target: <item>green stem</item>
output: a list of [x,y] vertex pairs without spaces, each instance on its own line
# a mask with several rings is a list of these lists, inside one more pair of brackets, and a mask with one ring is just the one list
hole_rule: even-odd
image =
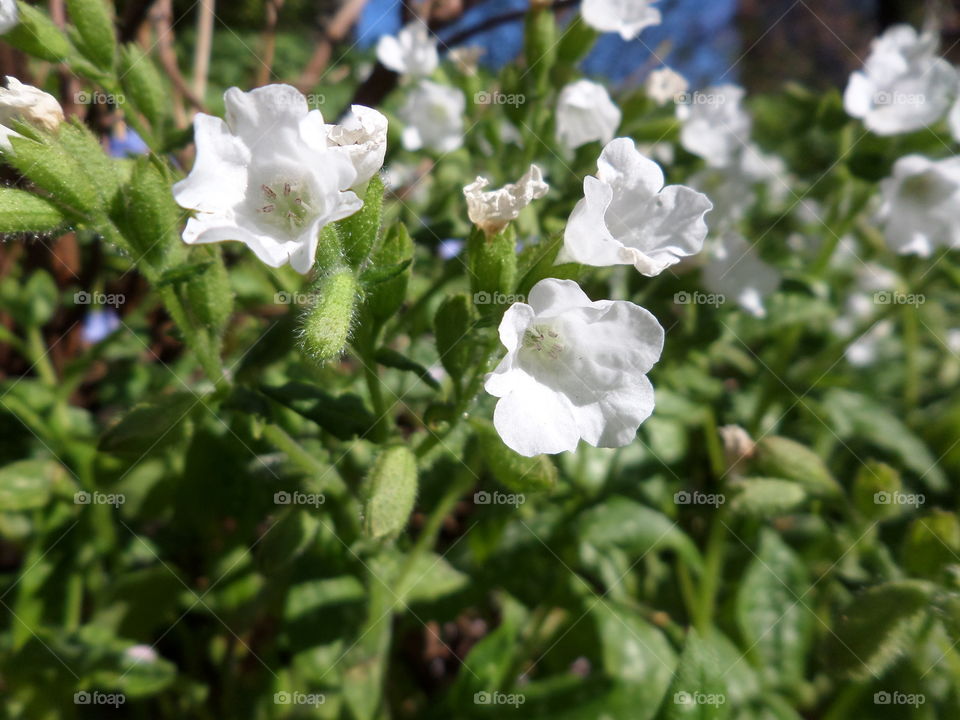
[[323,490],[338,498],[345,496],[348,490],[347,486],[332,467],[319,461],[284,430],[276,424],[267,424],[262,429],[263,436],[272,444],[284,453],[290,461],[302,469],[306,474],[317,479],[322,485]]
[[47,347],[44,342],[40,327],[32,326],[27,331],[27,351],[29,358],[33,363],[42,381],[50,387],[56,387],[58,383],[57,375],[50,361]]
[[718,590],[720,585],[726,548],[726,528],[723,521],[724,517],[723,512],[718,512],[712,523],[705,553],[704,572],[700,586],[698,610],[695,619],[695,625],[701,633],[707,632],[712,624]]
[[907,409],[915,409],[919,403],[920,381],[918,357],[919,352],[918,307],[910,304],[903,304],[901,310],[903,324],[906,367],[904,393],[904,401]]

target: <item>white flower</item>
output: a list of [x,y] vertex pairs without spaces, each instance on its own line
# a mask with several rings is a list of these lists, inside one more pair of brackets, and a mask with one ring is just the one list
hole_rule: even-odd
[[644,28],[661,24],[661,11],[651,6],[659,0],[584,0],[581,11],[584,21],[590,26],[603,32],[618,32],[623,39],[628,41],[637,37]]
[[139,644],[128,647],[123,653],[125,658],[131,661],[136,665],[142,662],[150,664],[157,661],[159,656],[152,646],[144,644]]
[[559,96],[556,120],[556,133],[558,141],[564,146],[571,150],[593,141],[599,141],[605,144],[612,140],[622,119],[622,112],[612,101],[606,89],[602,85],[586,80],[579,80],[564,87]]
[[367,182],[379,171],[383,164],[387,147],[387,137],[388,123],[387,118],[377,110],[359,105],[353,105],[341,124],[326,126],[328,143],[330,147],[342,148],[342,152],[349,158],[357,174],[353,187],[357,187]]
[[915,29],[907,25],[895,25],[873,41],[870,54],[863,70],[852,74],[844,94],[844,107],[849,115],[862,119],[868,129],[879,135],[890,135],[918,130],[936,122],[946,113],[956,89],[957,73],[948,61],[936,55],[937,36],[929,32],[918,35]]
[[882,204],[878,215],[885,225],[885,234],[888,245],[898,254],[914,254],[927,257],[939,246],[954,248],[960,247],[960,157],[952,157],[937,161],[915,154],[900,158],[894,165],[892,176],[881,182]]
[[665,66],[650,73],[647,78],[645,87],[647,95],[659,105],[674,101],[686,92],[689,86],[688,81],[682,75]]
[[507,184],[501,189],[493,191],[483,191],[489,184],[489,180],[480,176],[472,183],[464,188],[470,220],[487,234],[492,235],[498,233],[519,216],[520,212],[534,200],[543,197],[549,191],[549,186],[542,178],[542,172],[538,166],[532,164],[527,173],[515,184]]
[[402,133],[402,141],[405,148],[412,151],[425,147],[438,152],[449,152],[463,146],[463,116],[466,109],[466,99],[463,93],[457,88],[438,84],[428,80],[421,80],[410,92],[399,114],[407,126]]
[[288,262],[298,272],[308,274],[314,261],[320,230],[327,224],[348,216],[359,210],[363,202],[349,189],[355,182],[356,172],[346,153],[328,148],[327,131],[319,110],[308,111],[306,97],[289,85],[271,85],[245,93],[234,87],[225,93],[226,120],[200,113],[194,119],[197,154],[191,174],[173,187],[174,198],[182,207],[198,211],[189,221],[182,237],[189,244],[236,240],[244,243],[266,264],[276,268]]
[[15,27],[19,21],[19,14],[17,5],[15,0],[0,0],[0,34],[6,33]]
[[960,143],[960,96],[952,106],[947,116],[948,127],[954,140]]
[[686,102],[677,105],[676,114],[683,124],[680,137],[681,144],[687,151],[704,159],[708,165],[715,167],[727,167],[733,163],[749,137],[751,126],[751,119],[741,105],[745,92],[741,87],[727,84],[708,88],[703,91],[693,93],[685,98]]
[[8,138],[21,136],[8,126],[15,120],[31,125],[50,133],[56,132],[64,119],[62,108],[55,97],[35,87],[21,83],[16,77],[6,76],[7,88],[0,88],[0,149],[10,152],[12,148]]
[[684,257],[699,252],[708,231],[704,216],[713,206],[704,194],[682,185],[664,186],[664,176],[659,166],[639,152],[630,138],[616,138],[605,147],[599,159],[597,177],[589,176],[584,181],[584,197],[574,209],[567,224],[560,261],[572,261],[594,266],[632,264],[644,275],[655,276]]
[[709,254],[709,260],[703,270],[704,283],[708,290],[732,298],[747,312],[757,317],[764,317],[766,313],[763,302],[764,298],[776,290],[780,283],[780,274],[776,269],[762,260],[742,236],[734,233],[727,233],[716,243]]
[[633,441],[638,427],[654,409],[653,387],[646,375],[660,357],[665,332],[653,315],[631,302],[607,300],[592,302],[576,283],[569,280],[546,279],[535,284],[526,303],[515,303],[505,312],[498,333],[508,353],[485,381],[485,391],[499,398],[494,414],[494,425],[506,445],[524,456],[575,450],[580,439],[599,447],[620,447]]
[[415,21],[402,28],[396,37],[387,35],[381,37],[376,48],[377,59],[386,67],[402,75],[411,76],[429,76],[437,69],[439,62],[436,40],[432,36],[427,26],[419,21]]

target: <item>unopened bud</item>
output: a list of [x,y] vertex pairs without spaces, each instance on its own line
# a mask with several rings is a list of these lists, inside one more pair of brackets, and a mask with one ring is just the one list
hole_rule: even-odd
[[364,515],[364,530],[372,538],[385,538],[397,535],[403,530],[413,509],[417,491],[417,477],[416,458],[410,450],[402,445],[385,449],[376,460],[368,479],[368,495]]
[[22,83],[16,77],[6,76],[7,88],[0,88],[0,124],[9,127],[12,121],[16,120],[53,134],[58,130],[64,119],[63,109],[55,97],[35,87]]
[[723,445],[724,454],[728,470],[732,474],[737,474],[746,460],[750,459],[753,455],[755,450],[755,443],[744,428],[736,425],[725,425],[718,429]]
[[316,301],[304,316],[302,346],[305,352],[319,362],[324,362],[338,356],[343,350],[349,339],[358,290],[358,283],[353,271],[348,268],[340,268],[321,278],[315,286]]

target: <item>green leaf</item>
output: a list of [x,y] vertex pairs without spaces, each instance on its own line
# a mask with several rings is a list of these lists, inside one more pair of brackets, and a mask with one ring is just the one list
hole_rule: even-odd
[[931,489],[947,489],[947,480],[936,459],[922,441],[898,418],[884,404],[863,395],[840,389],[833,389],[824,400],[824,405],[833,421],[833,430],[841,440],[865,441],[896,456],[904,466],[919,475]]
[[123,190],[123,202],[117,213],[120,226],[137,255],[136,260],[143,259],[158,271],[169,265],[168,255],[181,254],[180,226],[186,214],[174,203],[169,181],[150,158],[142,157],[136,160],[130,182]]
[[134,107],[147,119],[155,133],[162,129],[170,112],[169,90],[160,72],[151,57],[134,44],[127,44],[121,51],[120,77],[125,91],[133,102]]
[[386,322],[397,312],[406,298],[407,286],[410,275],[414,250],[412,240],[405,226],[399,223],[393,227],[373,254],[370,268],[361,275],[361,282],[367,290],[366,306],[374,319],[380,323]]
[[755,475],[783,478],[797,482],[812,497],[838,497],[842,495],[842,490],[818,455],[803,445],[787,438],[776,436],[768,436],[760,439],[756,445],[756,453],[752,459],[751,470]]
[[24,312],[22,319],[24,323],[32,327],[41,327],[51,320],[57,308],[59,297],[57,286],[52,276],[41,268],[32,273],[24,287],[22,299]]
[[58,207],[47,200],[27,191],[6,187],[0,189],[0,235],[15,233],[42,233],[56,230],[67,223],[67,219]]
[[814,615],[805,605],[812,601],[804,596],[810,588],[807,571],[801,559],[773,530],[764,529],[761,534],[757,556],[751,560],[737,589],[736,606],[736,617],[743,640],[755,665],[766,678],[769,686],[796,689],[805,676],[806,656],[810,646]]
[[855,596],[837,616],[832,633],[828,636],[826,654],[831,671],[862,679],[881,675],[912,642],[919,624],[927,613],[934,586],[926,582],[913,580],[899,580],[875,586]]
[[759,518],[767,518],[792,512],[800,508],[806,500],[806,492],[802,486],[792,481],[778,478],[765,478],[749,477],[730,483],[733,498],[729,500],[732,511],[739,514]]
[[22,460],[0,468],[0,508],[6,512],[30,510],[45,506],[50,498],[51,492],[55,485],[66,480],[66,471],[59,463],[43,460]]
[[314,422],[340,440],[348,440],[354,437],[365,435],[372,427],[376,419],[366,408],[362,400],[356,395],[344,394],[335,396],[311,385],[297,382],[290,382],[280,387],[261,386],[261,391],[272,399]]
[[[101,200],[100,209],[110,209],[114,207],[121,188],[122,180],[118,164],[105,153],[100,141],[92,131],[74,117],[69,122],[62,124],[55,141],[78,165]],[[169,195],[169,185],[166,191]]]
[[703,638],[694,628],[688,632],[685,646],[679,662],[673,684],[668,693],[665,704],[664,720],[722,720],[730,716],[732,710],[725,673],[730,664],[723,661],[724,651],[713,635]]
[[476,315],[468,295],[458,294],[446,298],[437,310],[434,320],[434,331],[439,359],[450,376],[457,384],[469,368],[471,357],[471,331]]
[[92,214],[100,208],[102,202],[95,185],[77,160],[60,147],[46,142],[38,142],[27,138],[11,137],[10,142],[15,152],[4,155],[4,159],[32,182],[81,215]]
[[431,375],[429,370],[423,366],[400,353],[388,347],[381,347],[376,351],[374,359],[380,364],[389,367],[414,373],[428,385],[435,390],[440,388],[439,382]]
[[23,51],[29,55],[52,62],[60,62],[73,53],[73,48],[67,38],[44,11],[25,2],[18,0],[19,23],[2,37],[3,41]]
[[65,0],[70,18],[77,29],[80,39],[79,50],[101,70],[109,71],[113,68],[116,49],[116,41],[112,13],[104,0]]
[[[644,696],[638,708],[637,719],[653,717],[671,682],[677,663],[677,657],[670,644],[660,631],[634,612],[615,606],[609,602],[602,600],[592,605],[591,614],[596,624],[601,644],[603,669],[608,676],[624,682],[634,684],[643,691]],[[586,602],[594,602],[588,598]]]
[[158,280],[153,283],[155,287],[175,286],[189,281],[201,275],[215,260],[209,259],[201,261],[182,264],[164,271]]
[[264,537],[255,550],[256,567],[268,578],[287,567],[303,554],[313,543],[319,526],[319,520],[307,511],[296,507],[280,519]]
[[527,457],[517,453],[505,445],[492,425],[488,422],[475,421],[474,426],[481,456],[484,462],[499,483],[516,492],[541,492],[548,491],[557,485],[557,469],[548,455],[542,455]]
[[375,462],[367,480],[367,496],[364,511],[364,529],[368,536],[377,539],[393,538],[400,534],[406,526],[414,506],[418,487],[416,458],[406,446],[395,446],[383,450]]
[[934,509],[928,514],[913,521],[907,533],[902,550],[904,568],[912,574],[932,579],[938,578],[946,566],[957,563],[960,556],[960,523],[955,513]]
[[355,268],[363,264],[367,259],[376,242],[381,227],[384,189],[383,182],[379,175],[374,175],[369,182],[363,200],[363,207],[357,212],[337,223],[344,252],[349,263]]
[[137,457],[170,443],[181,440],[185,421],[193,408],[201,403],[201,399],[189,391],[165,395],[153,402],[139,405],[106,430],[99,440],[98,449],[104,452]]
[[651,551],[673,550],[685,560],[689,566],[696,570],[701,568],[702,562],[699,552],[693,542],[676,523],[661,513],[625,497],[615,496],[582,512],[577,520],[578,535],[581,539],[601,549],[608,546],[620,547],[638,556]]

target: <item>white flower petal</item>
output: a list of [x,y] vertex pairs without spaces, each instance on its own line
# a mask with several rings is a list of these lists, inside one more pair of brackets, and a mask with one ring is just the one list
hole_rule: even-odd
[[658,0],[584,0],[582,4],[582,14],[585,22],[592,27],[603,32],[615,32],[620,34],[623,39],[628,41],[637,37],[644,28],[660,24],[662,18],[660,11],[652,6]]
[[502,189],[492,191],[483,191],[490,181],[481,177],[463,189],[467,202],[469,219],[488,234],[495,234],[503,230],[510,222],[518,217],[521,211],[535,199],[543,197],[549,191],[549,185],[543,181],[541,169],[533,164],[517,183],[506,184]]
[[0,34],[6,33],[15,27],[19,22],[19,11],[15,0],[0,0]]
[[595,266],[631,264],[644,275],[655,276],[682,258],[699,252],[707,233],[705,216],[713,207],[705,195],[684,186],[663,186],[663,174],[658,165],[641,154],[629,138],[618,138],[605,147],[599,161],[597,177],[587,177],[584,184],[585,198],[575,208],[568,222],[561,261],[568,259]]
[[654,317],[644,309],[629,302],[607,300],[592,302],[575,281],[546,279],[536,284],[530,292],[529,304],[516,303],[505,314],[499,332],[507,353],[494,372],[486,377],[485,390],[499,399],[494,417],[495,426],[507,445],[525,455],[574,450],[580,437],[595,445],[620,446],[631,441],[640,423],[650,415],[653,407],[653,391],[645,375],[660,357],[665,333]]
[[614,136],[622,118],[622,112],[613,102],[604,86],[587,80],[579,80],[564,87],[560,94],[556,117],[556,131],[557,139],[562,145],[571,150],[593,141],[608,143]]
[[424,147],[439,152],[450,152],[460,147],[463,143],[463,117],[466,107],[466,98],[460,89],[443,85],[427,80],[421,80],[412,88],[399,114],[406,126],[402,136],[404,147],[409,150],[416,150]]
[[727,233],[717,243],[709,255],[709,260],[703,271],[704,284],[710,291],[735,300],[741,307],[754,316],[763,317],[766,312],[763,302],[764,298],[775,291],[779,286],[781,278],[779,272],[772,266],[762,260],[751,245],[741,236],[735,233]]
[[35,87],[22,83],[14,76],[6,76],[7,88],[0,88],[0,125],[7,126],[15,119],[50,133],[56,132],[64,119],[63,110],[55,97]]
[[340,124],[327,126],[327,140],[330,146],[344,152],[353,165],[357,176],[354,182],[354,188],[367,182],[382,168],[387,148],[388,119],[383,114],[374,109],[359,105],[353,105],[350,111]]
[[937,247],[960,248],[960,158],[952,157],[937,161],[915,154],[900,158],[894,165],[892,176],[881,182],[882,204],[878,215],[884,223],[887,243],[897,253],[930,256]]
[[378,42],[376,52],[378,60],[387,68],[402,75],[413,76],[430,76],[439,66],[439,59],[436,40],[422,21],[414,21],[402,29],[397,36],[382,36]]

